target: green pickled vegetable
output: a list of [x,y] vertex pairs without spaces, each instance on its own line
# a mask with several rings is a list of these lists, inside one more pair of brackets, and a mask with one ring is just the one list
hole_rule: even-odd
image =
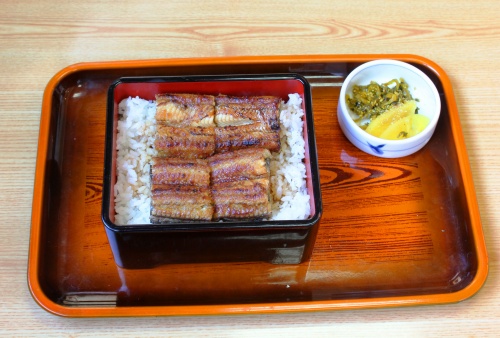
[[394,79],[388,82],[380,84],[372,81],[367,85],[355,85],[353,88],[353,94],[351,98],[347,93],[346,98],[347,105],[359,118],[355,120],[358,124],[361,120],[371,120],[383,113],[392,107],[410,100],[414,100],[408,88],[408,84],[402,79]]

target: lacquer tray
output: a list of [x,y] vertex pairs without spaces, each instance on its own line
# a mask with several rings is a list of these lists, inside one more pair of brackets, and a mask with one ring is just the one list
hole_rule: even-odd
[[[316,56],[278,56],[151,60],[76,64],[60,71],[48,83],[43,100],[34,191],[28,270],[28,283],[33,296],[40,306],[54,314],[73,317],[187,315],[212,314],[266,313],[388,307],[458,302],[475,294],[485,282],[488,266],[487,257],[475,192],[451,83],[443,70],[432,61],[416,55],[320,55]],[[146,76],[287,73],[300,73],[311,82],[323,205],[323,214],[311,260],[297,265],[276,265],[260,262],[203,264],[173,264],[145,270],[125,270],[115,265],[100,216],[104,153],[106,96],[109,85],[120,76]],[[347,73],[361,63],[378,58],[390,58],[409,62],[424,71],[437,85],[442,101],[442,113],[436,132],[428,145],[414,155],[398,159],[382,159],[365,154],[350,144],[339,129],[336,113],[340,87]]]

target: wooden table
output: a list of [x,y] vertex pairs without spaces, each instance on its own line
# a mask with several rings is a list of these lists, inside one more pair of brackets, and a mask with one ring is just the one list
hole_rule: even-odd
[[[177,336],[204,335],[224,336],[345,335],[401,334],[412,336],[495,336],[500,328],[499,256],[500,238],[500,196],[498,133],[500,119],[498,114],[500,47],[500,4],[496,1],[386,1],[383,5],[372,1],[256,1],[248,3],[217,1],[198,3],[184,1],[114,2],[91,2],[79,3],[56,0],[49,2],[23,0],[3,2],[0,11],[0,55],[2,67],[0,82],[0,118],[2,129],[0,137],[0,336],[58,335],[63,336],[89,335],[94,336],[129,335]],[[78,62],[114,60],[253,55],[325,54],[354,54],[358,53],[412,53],[431,59],[446,71],[453,84],[474,180],[489,257],[489,276],[482,289],[472,298],[456,304],[401,308],[264,315],[110,319],[62,318],[48,313],[38,306],[30,295],[26,279],[33,183],[42,95],[47,82],[60,69]]]

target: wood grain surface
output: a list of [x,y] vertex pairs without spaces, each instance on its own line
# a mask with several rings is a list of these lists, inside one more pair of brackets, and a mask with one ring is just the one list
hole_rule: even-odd
[[[306,1],[201,2],[187,1],[89,1],[78,3],[63,1],[2,1],[0,13],[0,127],[0,322],[1,336],[196,336],[346,336],[390,335],[395,336],[496,336],[500,327],[500,234],[500,194],[498,136],[500,121],[497,104],[500,55],[500,3],[496,1],[440,1],[420,0],[375,2],[358,0],[346,2],[318,0]],[[489,276],[482,289],[472,298],[456,304],[370,310],[356,310],[268,315],[243,315],[148,318],[71,319],[58,317],[44,311],[31,297],[26,281],[33,183],[42,97],[47,82],[62,68],[78,62],[117,60],[252,55],[326,54],[353,54],[412,53],[431,59],[446,71],[453,84],[477,195],[489,257]],[[425,252],[426,238],[414,238],[422,247],[420,253]],[[88,196],[93,196],[92,185],[86,187]],[[349,248],[345,247],[342,254],[351,255]]]

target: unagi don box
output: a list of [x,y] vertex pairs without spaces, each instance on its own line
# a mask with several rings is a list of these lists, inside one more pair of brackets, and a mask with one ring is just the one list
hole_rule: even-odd
[[275,264],[297,264],[309,259],[313,247],[322,209],[310,87],[305,78],[295,74],[121,78],[111,85],[108,92],[102,218],[116,263],[122,268],[150,268],[164,264],[205,262],[263,261]]

